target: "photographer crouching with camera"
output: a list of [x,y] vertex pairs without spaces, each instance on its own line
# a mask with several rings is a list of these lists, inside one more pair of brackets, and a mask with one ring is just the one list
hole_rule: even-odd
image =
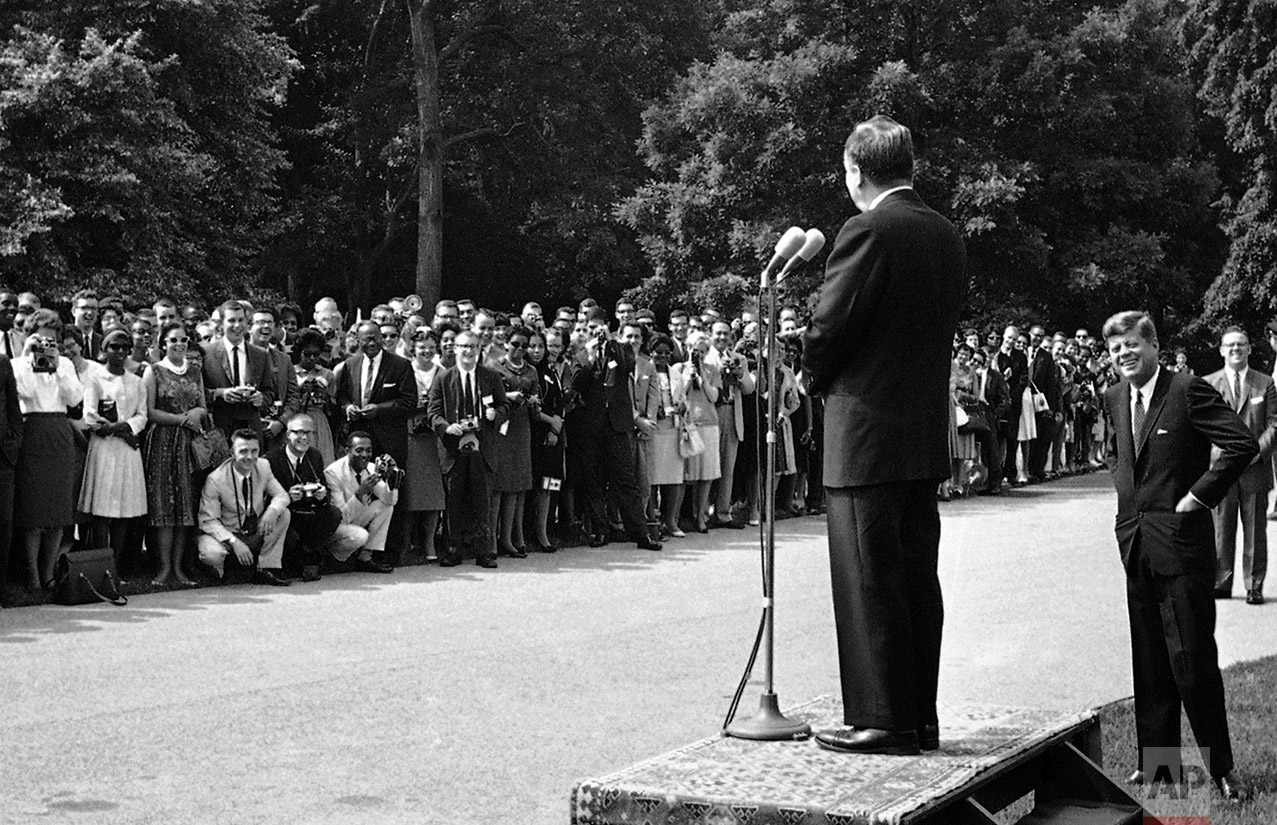
[[372,437],[365,431],[355,430],[346,437],[347,455],[329,465],[325,470],[327,486],[332,495],[332,503],[343,515],[343,524],[357,526],[367,531],[367,537],[355,561],[355,568],[365,572],[390,573],[394,567],[385,561],[386,542],[404,473],[389,455],[383,455],[374,461]]
[[290,499],[289,510],[292,516],[285,542],[285,553],[291,555],[299,549],[302,557],[302,582],[318,581],[321,577],[321,556],[325,552],[342,562],[369,542],[369,532],[363,526],[343,523],[343,512],[331,502],[334,497],[328,486],[321,454],[312,444],[316,429],[315,419],[305,413],[290,418],[286,426],[286,441],[271,451],[267,457],[273,474],[287,492]]

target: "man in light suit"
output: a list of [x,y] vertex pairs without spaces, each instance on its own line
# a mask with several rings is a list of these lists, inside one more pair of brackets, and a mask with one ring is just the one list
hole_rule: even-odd
[[203,345],[203,376],[214,424],[229,437],[235,430],[246,428],[262,432],[261,411],[270,407],[274,400],[269,378],[269,360],[265,351],[247,341],[248,317],[244,305],[237,301],[227,301],[219,308],[223,338]]
[[291,583],[280,574],[284,544],[290,522],[289,495],[274,477],[266,459],[260,457],[260,435],[256,429],[245,428],[233,432],[231,439],[232,457],[211,472],[204,484],[200,501],[199,524],[202,533],[197,540],[198,558],[223,579],[226,559],[232,555],[243,567],[254,567],[253,583],[287,587]]
[[[634,410],[634,458],[635,476],[642,508],[646,513],[651,491],[651,475],[649,463],[650,440],[655,432],[660,405],[660,389],[653,360],[641,351],[644,335],[643,327],[636,319],[622,325],[620,331],[620,341],[631,348],[635,357],[635,366],[632,378],[632,390]],[[608,512],[614,525],[621,520],[619,512],[613,505]]]
[[398,485],[380,475],[373,464],[374,453],[372,437],[367,433],[355,430],[347,436],[347,455],[328,465],[324,470],[326,484],[332,493],[331,502],[342,514],[342,523],[367,530],[367,539],[356,559],[356,568],[365,572],[390,573],[394,567],[383,559],[395,507],[398,502]]
[[1233,760],[1214,633],[1216,611],[1212,595],[1216,565],[1213,528],[1208,509],[1218,504],[1258,454],[1258,442],[1220,395],[1200,377],[1160,369],[1157,333],[1147,314],[1130,310],[1108,318],[1102,332],[1120,381],[1105,392],[1104,403],[1111,425],[1106,452],[1118,498],[1115,532],[1125,572],[1132,648],[1135,712],[1140,765],[1129,780],[1136,785],[1160,773],[1160,765],[1149,764],[1147,748],[1179,748],[1181,741],[1180,709],[1182,705],[1215,783],[1226,798],[1243,797],[1245,790],[1233,771]]
[[719,452],[721,472],[715,498],[715,516],[710,526],[743,529],[745,525],[732,519],[733,480],[739,446],[745,437],[743,411],[746,397],[753,395],[756,387],[754,376],[750,373],[745,356],[734,351],[733,331],[729,323],[718,321],[711,326],[712,347],[706,355],[706,363],[719,368],[724,386],[715,404],[719,423]]
[[508,407],[504,384],[499,374],[479,364],[482,343],[479,334],[465,329],[455,339],[456,364],[438,376],[432,385],[427,410],[431,425],[445,449],[441,464],[445,482],[450,544],[440,556],[440,567],[457,566],[464,547],[473,547],[479,567],[497,568],[497,525],[501,493],[493,491],[498,429],[506,420]]
[[1214,594],[1216,598],[1230,598],[1233,582],[1237,526],[1240,512],[1243,540],[1242,570],[1247,603],[1253,605],[1264,604],[1262,592],[1267,563],[1266,512],[1268,494],[1272,486],[1271,459],[1277,427],[1277,390],[1271,377],[1249,368],[1250,343],[1247,335],[1240,327],[1227,328],[1221,338],[1220,353],[1224,360],[1223,368],[1205,377],[1206,381],[1217,390],[1231,409],[1235,410],[1259,444],[1259,454],[1213,510],[1217,564]]
[[848,191],[861,213],[844,223],[830,253],[818,306],[804,335],[803,368],[810,374],[809,392],[825,396],[823,483],[826,489],[831,572],[846,728],[818,732],[817,743],[830,750],[865,753],[911,754],[938,747],[937,689],[944,608],[937,571],[940,525],[935,493],[937,484],[950,475],[948,434],[951,349],[966,285],[964,244],[952,223],[929,208],[912,189],[913,155],[910,131],[889,118],[880,115],[857,125],[846,143],[843,160]]

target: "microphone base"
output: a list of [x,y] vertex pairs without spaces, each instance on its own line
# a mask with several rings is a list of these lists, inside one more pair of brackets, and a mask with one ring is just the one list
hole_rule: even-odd
[[803,740],[809,738],[812,732],[808,724],[791,720],[783,715],[779,710],[777,693],[765,693],[760,696],[759,710],[756,715],[742,720],[735,720],[724,731],[724,735],[736,738],[759,741]]

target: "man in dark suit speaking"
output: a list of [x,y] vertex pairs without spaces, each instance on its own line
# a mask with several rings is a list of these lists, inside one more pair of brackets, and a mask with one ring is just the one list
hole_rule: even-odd
[[889,118],[879,115],[856,126],[844,148],[845,183],[860,214],[845,222],[830,254],[819,304],[805,334],[803,361],[813,393],[825,395],[824,460],[832,581],[845,721],[850,727],[817,733],[817,742],[828,749],[863,753],[911,754],[938,747],[936,700],[943,611],[937,568],[940,525],[935,493],[937,484],[950,474],[948,436],[951,347],[966,286],[964,246],[956,227],[926,205],[912,189],[913,157],[910,131]]
[[1102,329],[1114,367],[1122,380],[1105,392],[1105,403],[1111,426],[1106,452],[1118,498],[1115,530],[1126,578],[1132,648],[1136,726],[1140,765],[1129,781],[1142,785],[1147,770],[1158,777],[1157,766],[1147,763],[1145,748],[1180,748],[1180,708],[1182,704],[1211,775],[1224,797],[1235,799],[1245,794],[1235,775],[1214,631],[1215,537],[1210,508],[1217,506],[1259,452],[1259,443],[1218,392],[1200,377],[1159,369],[1157,332],[1151,319],[1142,312],[1128,311],[1110,317]]

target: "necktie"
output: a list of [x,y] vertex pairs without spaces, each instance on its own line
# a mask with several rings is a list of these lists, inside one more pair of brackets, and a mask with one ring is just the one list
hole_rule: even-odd
[[1142,398],[1142,392],[1135,390],[1136,396],[1132,424],[1133,435],[1135,443],[1138,449],[1144,427],[1146,412]]
[[4,339],[5,353],[9,358],[13,358],[13,352],[10,334],[10,331],[5,331],[3,335]]
[[472,387],[470,374],[463,374],[464,394],[464,399],[466,412],[465,415],[469,417],[475,410],[474,396]]
[[1239,413],[1242,410],[1243,404],[1240,381],[1240,373],[1234,371],[1233,378],[1233,390],[1236,409]]
[[363,393],[363,405],[367,406],[370,402],[370,397],[372,390],[374,375],[375,363],[370,360],[366,360]]
[[250,478],[246,476],[242,481],[242,492],[245,504],[245,509],[250,515],[252,512],[251,489]]
[[241,386],[241,376],[238,344],[232,347],[232,378],[233,382],[236,387]]

